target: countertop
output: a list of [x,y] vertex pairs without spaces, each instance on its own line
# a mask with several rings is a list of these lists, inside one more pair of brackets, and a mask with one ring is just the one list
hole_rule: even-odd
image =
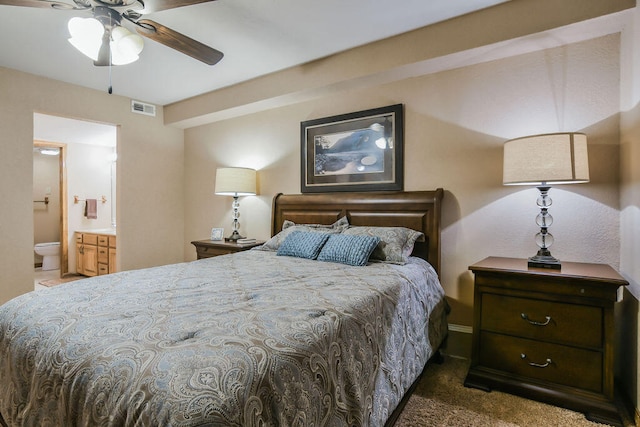
[[114,228],[104,228],[100,229],[86,229],[76,230],[76,232],[81,233],[88,233],[99,234],[116,236],[116,229]]

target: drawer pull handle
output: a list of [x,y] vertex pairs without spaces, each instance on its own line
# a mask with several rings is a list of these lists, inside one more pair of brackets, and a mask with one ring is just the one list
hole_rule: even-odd
[[525,320],[531,324],[531,325],[540,326],[546,326],[550,323],[551,319],[551,316],[545,316],[546,321],[542,322],[534,321],[530,319],[526,313],[521,313],[521,318]]
[[[540,364],[532,362],[527,362],[529,366],[535,367],[538,368],[545,368],[552,364],[554,362],[549,358],[547,358],[544,364]],[[521,355],[521,359],[524,360],[528,357],[523,353]]]

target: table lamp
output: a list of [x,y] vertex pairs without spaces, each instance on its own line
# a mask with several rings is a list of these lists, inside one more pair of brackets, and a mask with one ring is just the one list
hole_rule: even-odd
[[233,231],[231,235],[225,240],[234,242],[242,238],[238,231],[240,226],[238,219],[240,215],[239,212],[239,205],[238,196],[256,195],[256,171],[248,168],[239,168],[232,167],[228,168],[219,168],[216,170],[215,195],[222,195],[233,196],[233,211],[232,215],[233,219],[232,227]]
[[539,249],[536,255],[528,259],[528,267],[561,269],[561,262],[550,254],[549,248],[553,243],[553,236],[547,231],[554,219],[547,210],[552,203],[548,193],[552,185],[561,184],[584,183],[589,182],[589,173],[586,135],[581,133],[553,133],[521,137],[504,142],[503,185],[535,185],[541,193],[536,202],[540,208],[540,212],[536,218],[536,223],[540,228],[540,232],[536,234],[535,239]]

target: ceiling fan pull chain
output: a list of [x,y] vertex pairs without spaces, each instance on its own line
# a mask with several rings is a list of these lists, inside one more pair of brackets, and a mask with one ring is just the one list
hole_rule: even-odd
[[[109,82],[108,93],[112,95],[112,61],[113,63],[112,58],[113,53],[111,47],[109,50]],[[110,28],[113,28],[113,24],[111,22],[111,14],[109,18],[110,20]],[[111,34],[109,38],[111,39]],[[109,42],[111,41],[110,39]]]
[[111,94],[112,94],[112,65],[110,62],[109,67],[109,82],[108,93]]
[[[110,96],[113,92],[113,87],[111,81],[111,71],[113,67],[113,52],[109,46],[109,89],[108,91]],[[109,33],[113,27],[113,23],[111,21],[111,15],[109,15],[109,29],[110,27]],[[109,43],[111,43],[111,34],[109,34]]]
[[108,93],[111,94],[112,94],[112,65],[113,67],[112,60],[112,52],[110,48],[109,55],[109,82]]

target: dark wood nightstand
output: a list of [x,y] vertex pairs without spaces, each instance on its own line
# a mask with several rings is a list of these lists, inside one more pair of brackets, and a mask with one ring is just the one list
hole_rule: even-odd
[[262,245],[265,241],[257,241],[253,243],[245,244],[238,244],[233,242],[223,241],[200,240],[190,242],[195,246],[197,254],[197,259],[207,258],[222,255],[248,250],[254,247]]
[[588,419],[615,425],[623,425],[616,403],[614,387],[614,307],[620,287],[628,285],[627,281],[608,265],[563,262],[561,270],[527,268],[527,259],[489,257],[468,268],[475,273],[472,361],[464,385],[489,391],[494,389],[519,395],[585,413]]

